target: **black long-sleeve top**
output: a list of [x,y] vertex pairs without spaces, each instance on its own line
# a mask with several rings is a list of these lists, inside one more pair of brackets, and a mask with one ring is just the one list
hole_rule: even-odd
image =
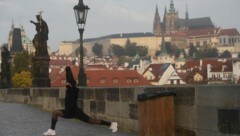
[[79,89],[75,87],[72,87],[66,90],[65,103],[65,109],[68,111],[73,111],[77,108],[77,104],[78,96]]

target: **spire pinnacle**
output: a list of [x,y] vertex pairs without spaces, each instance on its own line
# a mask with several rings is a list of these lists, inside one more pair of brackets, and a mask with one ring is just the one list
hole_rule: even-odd
[[14,20],[12,18],[12,26],[10,27],[14,28]]
[[156,3],[156,10],[155,14],[158,15],[159,15],[158,9],[158,5]]
[[171,0],[170,5],[170,9],[168,10],[172,13],[176,12],[175,11],[173,0]]
[[189,19],[188,6],[188,4],[186,4],[186,8],[185,19]]

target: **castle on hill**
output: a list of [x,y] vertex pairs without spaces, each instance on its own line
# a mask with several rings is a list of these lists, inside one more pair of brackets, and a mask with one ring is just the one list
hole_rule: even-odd
[[186,6],[185,18],[180,18],[178,14],[178,11],[176,11],[174,5],[173,0],[171,0],[169,10],[165,7],[165,11],[164,13],[162,22],[158,11],[158,7],[156,5],[156,9],[155,16],[153,26],[153,35],[158,36],[160,36],[162,31],[162,29],[164,29],[164,33],[168,34],[173,33],[179,31],[184,31],[200,29],[207,29],[214,28],[214,26],[212,22],[210,17],[205,17],[189,19],[188,7]]
[[[166,48],[165,42],[170,42],[174,45],[182,49],[187,49],[191,45],[198,47],[202,47],[206,45],[209,45],[213,47],[218,47],[220,53],[226,50],[226,49],[232,52],[237,52],[236,50],[240,51],[240,34],[236,28],[224,29],[215,27],[210,17],[190,18],[187,6],[186,5],[185,17],[179,17],[179,12],[175,9],[173,0],[171,0],[169,7],[165,7],[165,11],[161,17],[158,10],[158,6],[156,6],[155,15],[153,21],[153,32],[131,33],[113,34],[105,36],[94,38],[85,39],[84,44],[85,56],[94,56],[94,53],[92,52],[92,48],[96,43],[104,45],[102,51],[103,55],[111,55],[111,45],[116,44],[124,47],[128,38],[131,42],[135,42],[137,46],[144,46],[148,48],[148,55],[152,56],[152,57],[156,55],[156,52],[161,51]],[[60,44],[58,54],[61,55],[67,55],[72,53],[70,52],[75,52],[74,49],[79,46],[79,40],[75,40],[77,41],[63,42]]]

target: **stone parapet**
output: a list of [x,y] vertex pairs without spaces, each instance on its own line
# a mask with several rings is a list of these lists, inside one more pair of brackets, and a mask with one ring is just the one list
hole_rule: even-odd
[[[80,88],[78,104],[88,115],[110,121],[115,121],[119,122],[119,127],[124,130],[138,132],[139,128],[138,119],[139,121],[138,110],[138,105],[137,96],[142,93],[160,91],[164,91],[168,90],[177,94],[174,98],[175,110],[175,118],[176,136],[201,136],[205,135],[210,136],[222,135],[235,136],[240,135],[240,85],[202,85],[198,86],[178,86],[174,87],[170,86],[160,87],[161,86],[147,87],[135,87],[113,88]],[[0,101],[25,103],[26,104],[34,105],[48,111],[64,108],[65,88],[29,88],[25,89],[0,89]]]

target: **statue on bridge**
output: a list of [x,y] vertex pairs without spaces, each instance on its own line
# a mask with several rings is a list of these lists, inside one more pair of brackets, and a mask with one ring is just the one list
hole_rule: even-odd
[[47,23],[42,19],[42,17],[41,13],[42,13],[41,11],[39,15],[36,15],[37,21],[39,22],[35,22],[31,20],[30,22],[34,24],[36,28],[37,34],[36,33],[33,40],[33,44],[34,46],[36,51],[35,54],[37,56],[48,55],[47,45],[48,35],[49,31]]
[[33,79],[32,83],[33,87],[50,87],[51,84],[49,76],[49,64],[50,58],[48,52],[48,48],[47,43],[49,31],[47,23],[43,20],[42,15],[41,16],[42,12],[41,10],[37,16],[36,14],[37,22],[35,22],[31,20],[30,22],[34,24],[37,32],[34,37],[33,41],[33,45],[35,48],[35,55],[33,58]]
[[1,58],[2,56],[1,60],[2,58],[1,62],[2,60],[1,71],[1,78],[0,82],[1,88],[8,88],[12,87],[11,71],[11,55],[6,46],[3,46],[1,50]]

